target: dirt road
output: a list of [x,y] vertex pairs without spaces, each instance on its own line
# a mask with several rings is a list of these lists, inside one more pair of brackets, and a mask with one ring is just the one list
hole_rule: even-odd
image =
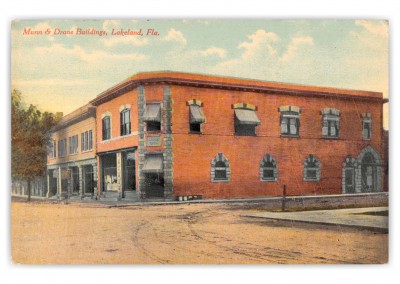
[[95,204],[59,204],[12,202],[11,239],[12,258],[14,263],[95,264],[138,264],[225,264],[331,263],[387,263],[388,247],[388,235],[364,230],[319,225],[276,222],[241,217],[248,209],[233,208],[226,204],[190,204],[159,206],[138,206],[122,208],[111,208]]

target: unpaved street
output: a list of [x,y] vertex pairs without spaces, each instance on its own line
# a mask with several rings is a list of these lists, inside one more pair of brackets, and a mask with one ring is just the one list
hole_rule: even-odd
[[274,264],[283,263],[387,263],[388,246],[388,234],[348,228],[253,219],[239,216],[252,210],[233,207],[227,204],[192,204],[153,206],[110,207],[98,204],[63,204],[12,202],[11,209],[11,244],[13,263],[65,263],[82,264],[86,263],[169,264],[191,264],[205,263],[210,264],[269,263]]

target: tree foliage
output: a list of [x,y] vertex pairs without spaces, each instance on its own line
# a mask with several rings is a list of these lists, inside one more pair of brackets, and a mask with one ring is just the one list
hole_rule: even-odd
[[45,175],[46,165],[47,150],[51,142],[48,134],[50,129],[57,123],[59,119],[55,114],[48,112],[42,112],[38,110],[36,106],[32,105],[26,106],[23,102],[21,93],[17,90],[13,90],[11,96],[12,145],[11,143],[12,151],[12,177],[30,180],[36,177]]

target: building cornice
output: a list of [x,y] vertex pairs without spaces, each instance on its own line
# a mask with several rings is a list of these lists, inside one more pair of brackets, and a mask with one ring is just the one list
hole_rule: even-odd
[[266,94],[271,94],[312,97],[334,97],[342,99],[355,100],[363,100],[374,101],[382,103],[389,102],[382,97],[382,93],[365,91],[339,89],[337,88],[319,87],[300,85],[261,81],[224,77],[210,76],[194,74],[170,72],[151,72],[149,73],[139,73],[103,92],[90,102],[95,106],[100,105],[110,100],[136,88],[140,85],[151,85],[164,84],[202,88],[239,91],[246,92],[254,92]]

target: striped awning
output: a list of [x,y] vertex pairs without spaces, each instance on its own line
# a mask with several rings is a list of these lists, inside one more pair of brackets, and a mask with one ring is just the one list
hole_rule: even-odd
[[245,109],[235,109],[235,115],[239,123],[239,124],[250,125],[258,125],[260,124],[260,120],[258,118],[255,112],[256,111]]
[[144,112],[143,118],[145,122],[149,121],[154,122],[161,122],[161,105],[159,104],[147,104],[146,107],[145,114]]
[[145,161],[142,171],[146,173],[158,173],[163,172],[163,156],[161,155],[147,155]]
[[200,124],[205,122],[205,118],[200,106],[196,105],[190,105],[190,123],[198,123]]

